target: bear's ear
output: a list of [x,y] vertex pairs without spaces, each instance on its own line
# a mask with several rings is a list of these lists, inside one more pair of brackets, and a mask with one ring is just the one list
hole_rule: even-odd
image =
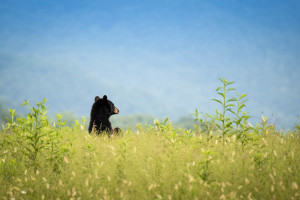
[[104,100],[107,100],[107,96],[105,94],[103,97]]
[[100,98],[101,97],[97,96],[95,97],[95,101],[99,100]]

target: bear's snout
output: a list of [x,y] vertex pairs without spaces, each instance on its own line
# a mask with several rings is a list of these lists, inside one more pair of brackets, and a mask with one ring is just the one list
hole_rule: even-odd
[[112,113],[117,114],[119,113],[119,111],[115,106],[114,108],[114,112]]

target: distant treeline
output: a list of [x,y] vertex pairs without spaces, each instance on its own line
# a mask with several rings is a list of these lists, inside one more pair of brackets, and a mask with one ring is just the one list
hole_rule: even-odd
[[[128,115],[122,116],[116,115],[111,117],[110,120],[112,124],[113,127],[119,127],[126,130],[126,129],[130,128],[134,130],[136,129],[136,125],[140,123],[144,125],[146,124],[150,125],[154,125],[154,120],[157,119],[161,121],[165,120],[156,117],[152,115],[139,114],[135,114],[133,115]],[[176,121],[172,121],[172,124],[176,127],[191,129],[193,128],[195,123],[192,117],[186,116],[187,117],[182,117],[178,120]],[[63,117],[62,118],[63,121],[66,121],[66,126],[70,126],[75,123],[73,122],[76,120],[81,120],[80,117],[73,112],[71,111],[62,111],[61,113]],[[0,124],[2,129],[2,124],[4,124],[7,122],[6,118],[10,116],[9,113],[9,109],[7,108],[0,102]],[[49,120],[51,124],[52,123],[57,120],[55,116],[51,116]],[[89,116],[86,116],[86,122],[84,123],[88,124],[89,122]]]
[[[165,119],[161,119],[151,115],[137,114],[133,115],[117,116],[115,116],[111,117],[111,122],[114,127],[119,127],[122,129],[127,129],[129,128],[136,129],[136,125],[140,123],[144,125],[153,125],[154,127],[154,120],[157,119],[160,121],[162,121]],[[175,121],[171,121],[174,127],[177,127],[191,129],[194,127],[194,119],[191,117],[182,117],[179,120]]]

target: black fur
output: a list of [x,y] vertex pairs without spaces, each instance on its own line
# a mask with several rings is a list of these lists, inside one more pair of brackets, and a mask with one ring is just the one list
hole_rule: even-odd
[[[88,130],[90,134],[94,129],[98,134],[101,132],[105,131],[112,134],[114,131],[108,118],[112,115],[120,113],[119,112],[119,111],[110,100],[108,100],[106,95],[104,95],[102,99],[98,96],[95,97],[95,101],[92,107],[90,117],[89,129]],[[115,131],[119,133],[120,128],[116,128]]]

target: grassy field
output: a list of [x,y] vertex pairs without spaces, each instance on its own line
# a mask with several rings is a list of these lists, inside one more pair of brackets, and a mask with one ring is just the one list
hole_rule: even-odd
[[79,123],[72,128],[66,127],[58,122],[55,126],[43,125],[37,134],[44,134],[39,138],[34,138],[35,127],[31,127],[32,135],[26,125],[15,122],[10,128],[6,128],[1,132],[0,161],[0,195],[2,199],[299,199],[300,169],[300,138],[299,131],[280,133],[273,130],[271,126],[265,130],[258,133],[250,130],[247,134],[247,142],[242,142],[235,134],[223,138],[220,134],[214,133],[208,134],[204,133],[200,134],[186,130],[173,129],[170,123],[143,126],[139,125],[136,133],[128,130],[119,136],[109,137],[105,135],[99,136],[88,134]]
[[62,120],[62,115],[58,114],[56,122],[50,124],[47,116],[46,99],[32,107],[27,100],[23,104],[29,108],[29,113],[25,116],[16,117],[15,110],[10,110],[10,119],[0,132],[0,199],[107,199],[222,199],[300,199],[300,124],[296,124],[294,130],[288,131],[277,130],[264,115],[258,124],[252,125],[247,122],[250,116],[244,111],[246,94],[240,94],[227,100],[228,92],[235,89],[226,87],[233,83],[220,78],[224,86],[217,88],[220,99],[213,99],[223,107],[213,115],[194,112],[195,124],[194,129],[186,129],[176,128],[166,119],[162,122],[155,120],[152,125],[137,124],[135,131],[128,129],[116,136],[90,134],[86,130],[84,117],[81,121],[75,121],[71,128],[66,126],[66,122]]

